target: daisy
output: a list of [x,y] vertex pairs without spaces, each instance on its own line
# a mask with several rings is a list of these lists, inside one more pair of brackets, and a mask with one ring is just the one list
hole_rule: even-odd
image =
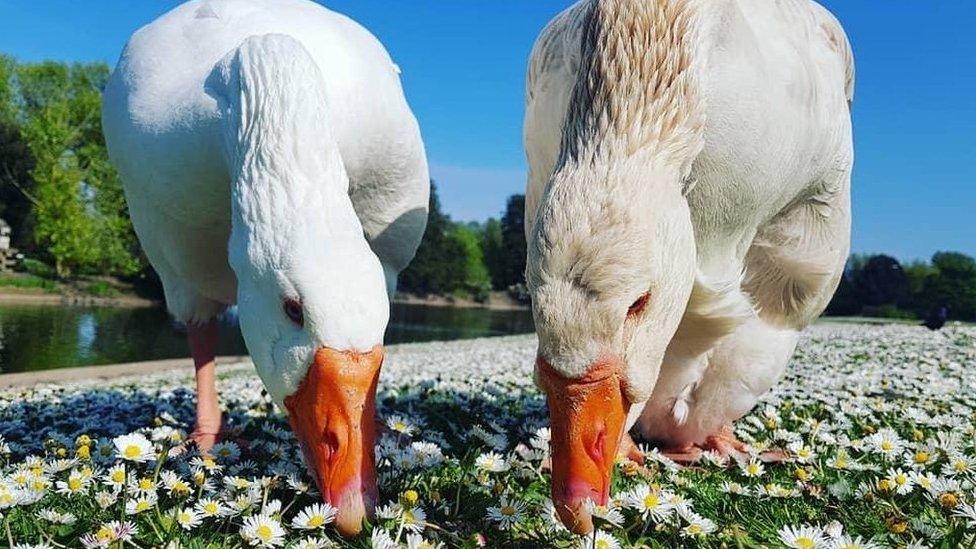
[[895,490],[898,494],[903,495],[910,493],[914,486],[911,474],[903,472],[900,468],[898,469],[889,469],[887,472],[887,480],[893,485]]
[[62,513],[57,511],[46,509],[44,509],[38,512],[38,517],[53,524],[64,524],[68,525],[76,523],[77,517],[70,512]]
[[607,532],[598,530],[588,536],[580,538],[577,542],[576,549],[619,549],[620,545],[619,541]]
[[285,532],[278,521],[271,517],[266,515],[253,515],[244,518],[240,533],[242,537],[249,545],[265,547],[275,547],[283,545]]
[[135,515],[152,509],[157,504],[157,497],[154,492],[147,494],[141,495],[135,498],[126,500],[125,505],[125,512],[129,515]]
[[307,530],[316,529],[330,523],[335,519],[337,512],[336,508],[327,503],[316,503],[307,507],[301,511],[292,519],[291,524],[293,528]]
[[592,499],[587,499],[583,504],[583,508],[595,518],[600,519],[618,528],[623,522],[623,516],[619,510],[610,505],[604,505],[596,504]]
[[893,429],[889,428],[884,428],[865,439],[869,450],[874,453],[881,455],[885,460],[900,455],[904,447],[905,443]]
[[176,514],[176,521],[184,530],[189,531],[198,526],[199,526],[202,521],[203,517],[199,512],[191,508],[188,507],[183,509]]
[[398,549],[398,545],[386,530],[377,527],[373,529],[371,536],[371,545],[372,549]]
[[664,520],[672,511],[672,505],[663,499],[659,490],[653,490],[646,484],[642,484],[629,491],[622,494],[621,499],[624,506],[638,511],[644,520],[651,519],[657,522]]
[[239,447],[236,443],[229,441],[223,441],[214,444],[209,453],[217,460],[224,463],[232,463],[237,461],[241,455]]
[[316,538],[312,537],[308,537],[298,541],[292,547],[292,549],[326,549],[338,546],[334,542],[324,537],[320,537]]
[[779,537],[783,544],[787,547],[795,549],[812,549],[826,547],[827,543],[822,528],[815,526],[807,525],[803,525],[797,528],[788,525],[781,528],[778,532]]
[[207,498],[202,498],[195,504],[195,508],[203,517],[217,517],[226,516],[229,511],[224,503],[218,500]]
[[404,507],[401,512],[401,524],[405,530],[418,533],[422,531],[424,527],[426,519],[426,513],[421,507]]
[[976,466],[976,460],[969,456],[960,452],[953,452],[949,457],[949,461],[942,467],[942,474],[946,476],[954,476],[971,472]]
[[959,517],[965,519],[970,528],[976,528],[976,504],[962,504],[955,507],[952,512],[953,516]]
[[488,452],[478,456],[475,461],[475,465],[479,470],[494,473],[507,471],[510,467],[507,461],[499,454],[495,452]]
[[399,415],[392,415],[387,419],[386,424],[391,430],[402,435],[410,435],[415,431],[416,427],[404,417]]
[[744,476],[752,478],[759,477],[764,473],[765,469],[764,465],[760,461],[753,457],[748,463],[740,462],[739,466],[741,471]]
[[81,475],[78,471],[73,470],[69,475],[67,481],[56,481],[56,489],[57,493],[67,495],[75,495],[85,493],[89,485],[89,480]]
[[525,507],[524,503],[518,500],[514,500],[510,501],[506,496],[502,496],[498,507],[487,507],[487,518],[493,522],[498,523],[500,529],[507,530],[520,521],[522,518]]
[[105,490],[100,490],[95,495],[95,500],[98,506],[102,509],[106,509],[112,505],[117,501],[119,492],[117,491],[110,492]]
[[682,537],[695,537],[704,536],[716,530],[717,526],[714,522],[691,511],[685,511],[680,515],[688,524],[682,528],[680,532]]
[[145,436],[139,433],[126,434],[112,439],[116,449],[116,456],[121,459],[138,463],[142,463],[154,460],[155,456],[152,444]]

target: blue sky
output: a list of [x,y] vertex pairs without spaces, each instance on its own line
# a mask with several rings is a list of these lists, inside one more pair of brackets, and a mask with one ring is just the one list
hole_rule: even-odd
[[[830,0],[824,2],[843,22],[854,44],[858,76],[854,113],[857,156],[854,183],[854,251],[888,252],[902,259],[928,258],[935,250],[950,249],[976,255],[976,39],[972,27],[976,20],[976,2],[961,0],[922,2],[915,0]],[[499,214],[507,195],[524,190],[525,163],[520,141],[525,64],[533,41],[546,22],[569,3],[550,0],[526,0],[485,3],[465,0],[420,1],[334,0],[325,4],[358,20],[380,38],[401,68],[406,95],[420,121],[434,177],[438,182],[444,207],[455,219],[472,220]],[[115,62],[129,33],[179,2],[170,1],[44,0],[0,0],[0,51],[26,61],[47,59]]]

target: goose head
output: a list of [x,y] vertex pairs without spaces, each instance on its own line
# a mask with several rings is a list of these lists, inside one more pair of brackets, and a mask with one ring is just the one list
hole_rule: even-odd
[[382,340],[389,313],[388,297],[381,263],[368,246],[347,196],[334,196],[325,209],[294,204],[293,223],[275,229],[272,241],[256,241],[253,234],[232,235],[232,264],[238,279],[238,305],[241,329],[259,375],[276,404],[286,413],[304,454],[305,461],[325,501],[338,509],[337,526],[345,534],[356,534],[365,515],[371,512],[377,496],[373,456],[375,440],[375,390],[383,358]]
[[338,508],[336,524],[342,534],[353,535],[361,530],[363,517],[371,513],[376,499],[374,397],[383,357],[382,342],[389,315],[388,285],[381,263],[370,247],[348,194],[349,182],[330,122],[322,74],[303,46],[286,35],[268,35],[249,38],[218,67],[210,87],[228,122],[226,145],[232,175],[229,262],[237,277],[237,298],[241,330],[258,373],[278,407],[286,411],[310,472],[326,502]]
[[639,158],[630,158],[603,169],[573,164],[556,171],[542,198],[529,240],[526,275],[539,342],[535,371],[536,382],[546,395],[551,422],[552,496],[561,520],[573,531],[585,534],[593,529],[587,499],[598,505],[607,505],[612,471],[623,432],[633,424],[651,393],[665,352],[682,316],[694,281],[696,251],[688,205],[680,189],[678,170],[654,169]]

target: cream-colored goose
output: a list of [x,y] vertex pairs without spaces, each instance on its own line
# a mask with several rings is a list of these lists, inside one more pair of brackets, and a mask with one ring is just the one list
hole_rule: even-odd
[[214,316],[236,302],[243,334],[256,367],[270,394],[287,413],[325,500],[339,508],[338,525],[343,534],[357,533],[375,498],[373,399],[382,355],[382,342],[397,274],[413,257],[425,227],[429,184],[424,149],[415,119],[403,96],[397,68],[376,38],[350,19],[305,0],[197,0],[178,7],[132,35],[105,91],[103,123],[110,154],[123,180],[132,220],[145,252],[162,279],[168,308],[177,319],[188,323],[191,348],[197,368],[198,414],[195,438],[204,447],[212,443],[221,423],[214,382]]
[[850,114],[854,72],[849,43],[836,19],[810,0],[584,0],[557,16],[540,35],[530,60],[524,133],[529,167],[526,212],[528,247],[527,277],[539,339],[536,377],[548,398],[552,428],[553,497],[564,523],[580,533],[593,528],[582,501],[606,502],[613,462],[624,432],[637,422],[643,436],[687,457],[698,446],[729,452],[742,448],[727,426],[746,413],[782,374],[802,329],[823,311],[838,282],[849,249],[852,142]]

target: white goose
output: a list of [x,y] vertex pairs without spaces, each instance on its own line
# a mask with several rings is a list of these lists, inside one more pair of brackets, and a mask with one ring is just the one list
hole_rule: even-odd
[[847,37],[833,16],[811,0],[584,0],[557,16],[541,34],[532,53],[528,74],[525,144],[529,163],[526,215],[528,246],[527,276],[539,339],[536,377],[548,398],[552,428],[553,497],[563,522],[579,533],[593,528],[582,501],[607,502],[612,465],[624,433],[638,421],[642,435],[685,457],[694,457],[695,445],[729,453],[742,448],[729,429],[782,374],[802,329],[823,311],[838,282],[849,249],[852,143],[850,109],[854,70]]
[[429,186],[425,154],[417,124],[403,96],[397,68],[376,38],[353,21],[307,0],[197,0],[178,7],[132,35],[104,93],[103,125],[111,157],[123,180],[132,220],[145,252],[162,279],[169,311],[188,326],[191,349],[197,368],[198,413],[195,437],[203,447],[212,444],[221,422],[214,382],[214,317],[231,304],[238,304],[241,329],[258,372],[275,401],[286,410],[324,499],[339,508],[338,527],[345,535],[358,532],[375,499],[373,397],[383,355],[381,346],[397,275],[414,255],[426,223]]

